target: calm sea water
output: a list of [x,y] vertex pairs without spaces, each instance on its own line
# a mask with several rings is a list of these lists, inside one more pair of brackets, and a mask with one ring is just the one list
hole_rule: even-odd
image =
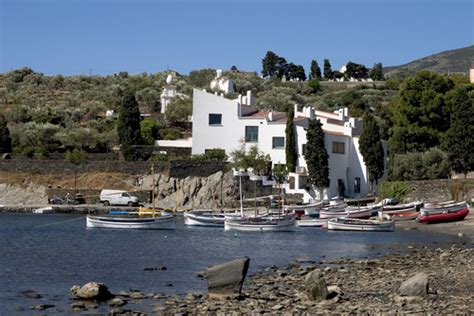
[[[311,228],[302,229],[289,233],[236,233],[214,228],[186,228],[180,218],[176,231],[157,231],[86,229],[85,217],[68,215],[0,214],[0,315],[16,314],[18,306],[28,309],[21,314],[30,314],[28,306],[49,303],[68,311],[68,292],[72,285],[95,281],[105,283],[113,293],[122,290],[138,289],[145,292],[181,293],[206,290],[206,282],[196,277],[195,273],[211,265],[244,256],[251,257],[250,268],[251,272],[270,265],[282,266],[295,259],[318,260],[344,257],[359,258],[375,256],[392,248],[406,249],[408,245],[441,243],[448,243],[454,240],[451,236],[425,233],[415,230],[390,233],[334,232]],[[34,300],[26,298],[19,293],[26,290],[33,290],[41,294],[44,298]],[[167,266],[167,271],[147,271],[143,269],[158,266]],[[49,315],[55,310],[47,310]]]

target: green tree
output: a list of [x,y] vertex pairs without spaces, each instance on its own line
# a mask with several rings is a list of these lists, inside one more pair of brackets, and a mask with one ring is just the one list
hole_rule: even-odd
[[334,76],[329,59],[324,59],[324,66],[323,64],[324,72],[324,78],[325,80],[334,79]]
[[200,70],[194,70],[190,72],[187,78],[188,83],[193,87],[202,88],[208,88],[211,81],[215,78],[216,74],[216,70],[212,69],[202,69]]
[[287,65],[284,71],[284,76],[285,74],[286,79],[297,79],[301,81],[305,81],[306,79],[305,71],[304,70],[303,66],[299,65],[296,65],[292,63],[291,63]]
[[368,78],[368,70],[364,65],[355,63],[354,63],[350,61],[346,64],[346,68],[345,77],[348,78],[360,79],[364,79]]
[[287,167],[290,172],[294,172],[297,164],[297,153],[296,148],[295,131],[293,119],[294,119],[294,110],[292,109],[287,113],[286,131],[285,129],[286,137],[285,151],[286,157],[286,163]]
[[320,80],[322,79],[321,72],[321,70],[316,60],[312,60],[311,63],[309,78],[309,79],[313,79]]
[[322,196],[321,191],[330,185],[328,160],[329,158],[325,146],[325,135],[322,129],[322,123],[317,119],[310,119],[306,135],[307,141],[304,155],[308,169],[308,173],[311,183],[319,189],[321,198]]
[[133,93],[128,88],[123,92],[117,125],[117,129],[122,152],[126,160],[137,160],[139,156],[137,150],[137,146],[141,145],[142,143],[140,128],[140,114],[137,102]]
[[182,97],[178,96],[173,98],[170,102],[166,109],[165,116],[166,116],[166,120],[172,123],[185,122],[189,119],[187,118],[192,115],[192,101],[190,98]]
[[321,86],[319,81],[316,79],[309,79],[306,83],[306,85],[302,92],[307,95],[314,94],[320,91],[321,90]]
[[373,67],[370,72],[370,78],[375,81],[379,81],[384,80],[383,70],[382,63],[375,63]]
[[3,114],[0,113],[0,152],[3,153],[7,153],[11,152],[12,142],[12,140],[10,136],[10,132],[7,126],[7,122]]
[[380,129],[375,119],[370,113],[366,113],[363,118],[363,131],[360,137],[359,143],[360,151],[362,155],[368,171],[370,192],[373,192],[373,185],[374,180],[378,185],[378,179],[380,179],[384,172],[384,152],[380,135]]
[[468,172],[474,171],[474,89],[468,85],[462,85],[451,91],[447,96],[447,103],[449,106],[451,114],[451,119],[450,126],[444,138],[443,146],[447,153],[450,166],[456,173],[463,173],[466,178]]
[[149,145],[154,145],[156,139],[158,139],[159,131],[162,126],[162,125],[155,120],[150,118],[146,118],[140,122],[140,125],[141,137],[143,140],[144,144]]
[[442,139],[443,135],[449,127],[449,112],[445,100],[445,94],[453,88],[454,84],[447,76],[434,73],[427,71],[420,71],[413,77],[407,79],[401,84],[399,95],[390,105],[391,118],[393,125],[389,132],[390,134],[390,148],[392,153],[403,153],[411,151],[423,152],[432,147],[438,146]]
[[72,151],[67,151],[65,155],[65,160],[70,162],[76,165],[78,165],[87,161],[87,152],[86,152],[83,150],[81,150],[76,148],[71,152]]
[[285,58],[279,56],[272,51],[268,51],[265,56],[262,60],[262,73],[263,77],[276,77],[280,79],[284,76],[286,71],[287,71],[288,65]]

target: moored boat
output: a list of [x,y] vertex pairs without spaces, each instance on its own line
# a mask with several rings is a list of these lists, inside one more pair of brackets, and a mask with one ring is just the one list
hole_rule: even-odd
[[379,218],[387,218],[387,216],[399,215],[402,214],[407,213],[411,213],[415,212],[418,214],[416,211],[416,206],[414,205],[412,205],[406,208],[390,209],[387,209],[385,206],[383,209],[378,211],[378,214]]
[[154,217],[144,216],[96,216],[88,215],[86,218],[86,226],[89,228],[102,228],[125,229],[175,229],[176,225],[176,221],[174,216],[170,215],[152,216]]
[[388,220],[401,221],[405,221],[414,220],[418,218],[419,213],[415,211],[411,211],[409,212],[395,213],[387,214],[383,215],[383,218]]
[[306,218],[304,218],[302,219],[298,220],[295,221],[295,225],[298,227],[327,227],[327,219]]
[[199,226],[220,227],[224,227],[224,223],[226,216],[223,212],[219,214],[206,211],[192,211],[183,213],[184,219],[184,224],[188,226]]
[[418,218],[418,221],[424,223],[437,223],[463,220],[469,213],[469,209],[466,204],[465,207],[460,209],[454,208],[450,211],[446,209],[444,212],[440,212],[439,210],[431,212],[423,211]]
[[468,208],[467,202],[463,201],[461,202],[457,202],[451,203],[443,202],[436,204],[427,204],[425,207],[421,208],[420,213],[421,216],[425,215],[442,214],[455,212]]
[[272,232],[282,232],[293,231],[295,227],[295,220],[293,216],[289,216],[279,216],[278,218],[260,217],[254,217],[226,218],[224,225],[224,229],[227,231],[249,231]]
[[44,207],[42,208],[38,208],[33,210],[33,213],[36,214],[49,214],[53,213],[53,208],[51,207]]
[[355,219],[345,218],[336,218],[328,221],[327,226],[328,230],[337,230],[360,231],[379,231],[377,232],[394,231],[395,226],[394,221],[383,222],[372,220]]

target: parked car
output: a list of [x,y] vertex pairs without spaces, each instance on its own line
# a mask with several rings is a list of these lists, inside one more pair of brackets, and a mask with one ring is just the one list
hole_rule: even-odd
[[109,205],[118,205],[137,206],[138,204],[138,199],[137,197],[132,195],[128,192],[123,190],[113,190],[105,189],[107,190],[102,190],[100,194],[100,203],[101,203],[108,206]]

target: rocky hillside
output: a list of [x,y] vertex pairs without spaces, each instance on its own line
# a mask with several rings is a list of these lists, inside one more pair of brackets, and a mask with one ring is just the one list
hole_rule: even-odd
[[474,45],[467,47],[445,51],[412,61],[406,64],[396,66],[386,67],[384,69],[384,73],[386,77],[392,77],[412,75],[421,70],[427,70],[442,73],[468,73],[470,68],[474,66]]

